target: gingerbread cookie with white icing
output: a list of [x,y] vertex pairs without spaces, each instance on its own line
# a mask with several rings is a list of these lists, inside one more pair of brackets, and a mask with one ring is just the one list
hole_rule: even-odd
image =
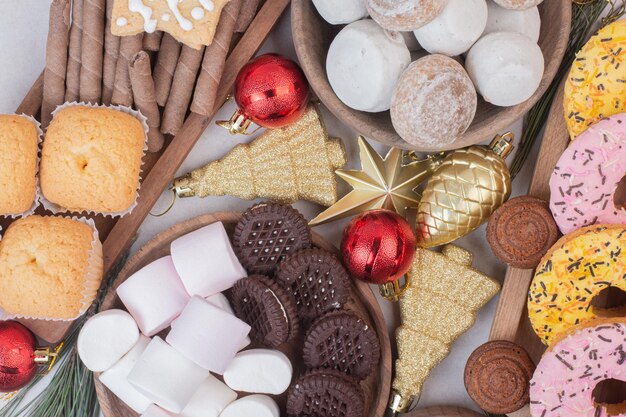
[[114,35],[121,36],[134,35],[141,32],[151,33],[157,30],[166,31],[179,41],[194,49],[199,49],[205,45],[211,45],[222,10],[229,0],[153,0],[149,2],[141,0],[115,0],[113,8],[111,23],[111,30]]

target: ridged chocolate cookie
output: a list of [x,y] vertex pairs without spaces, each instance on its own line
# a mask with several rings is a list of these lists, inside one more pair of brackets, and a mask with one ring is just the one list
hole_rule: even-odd
[[348,298],[351,290],[348,273],[336,256],[324,250],[317,248],[303,250],[287,258],[280,264],[275,276],[276,280],[295,296],[299,318],[305,321],[312,320],[327,312],[341,308]]
[[304,217],[295,209],[290,206],[273,203],[260,203],[245,211],[237,225],[233,237],[233,245],[237,256],[242,264],[250,274],[273,275],[279,263],[286,257],[312,245],[311,231]]
[[341,372],[333,370],[320,369],[309,371],[300,377],[291,387],[288,393],[286,409],[288,417],[298,417],[302,416],[315,417],[363,417],[365,413],[364,403],[365,399],[363,391],[359,384],[356,380]]
[[359,379],[365,379],[379,363],[380,355],[380,347],[376,331],[355,313],[347,311],[334,311],[326,314],[313,322],[306,335],[304,343],[303,357],[305,365],[309,368],[325,368],[338,370]]

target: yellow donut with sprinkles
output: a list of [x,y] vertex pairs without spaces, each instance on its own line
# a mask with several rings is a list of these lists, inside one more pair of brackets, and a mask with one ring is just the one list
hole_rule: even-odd
[[544,344],[549,345],[560,334],[583,322],[597,318],[602,313],[591,305],[591,300],[603,290],[610,286],[626,291],[626,225],[596,225],[580,229],[561,238],[544,257],[537,269],[529,290],[528,301],[528,313],[533,328]]
[[626,111],[626,61],[626,28],[626,20],[619,20],[603,28],[587,42],[585,46],[579,51],[573,63],[565,86],[564,103],[564,109],[567,126],[572,140],[594,123],[603,118]]

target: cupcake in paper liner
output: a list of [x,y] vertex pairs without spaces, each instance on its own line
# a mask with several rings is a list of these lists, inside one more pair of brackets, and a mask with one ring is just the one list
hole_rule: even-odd
[[0,244],[0,319],[17,319],[21,318],[60,321],[71,321],[85,313],[92,303],[100,287],[103,275],[103,261],[102,246],[93,220],[75,217],[47,216],[32,215],[15,220],[6,230]]
[[43,144],[40,168],[40,180],[43,206],[54,213],[69,212],[92,215],[101,214],[112,217],[123,216],[131,212],[137,204],[137,199],[141,182],[141,171],[143,158],[147,149],[147,136],[148,128],[145,117],[138,112],[123,106],[108,106],[79,103],[62,104],[52,114],[54,118],[47,129]]
[[39,122],[30,116],[13,114],[0,115],[0,186],[2,190],[0,194],[0,216],[14,218],[30,215],[34,212],[39,203],[39,185],[38,181],[39,151],[42,140],[42,131]]

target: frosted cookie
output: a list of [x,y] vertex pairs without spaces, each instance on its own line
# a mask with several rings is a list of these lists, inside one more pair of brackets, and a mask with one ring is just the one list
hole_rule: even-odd
[[0,187],[2,191],[0,195],[0,215],[17,215],[30,210],[35,202],[37,190],[37,158],[40,135],[39,126],[33,119],[19,115],[0,115]]
[[408,67],[399,79],[392,98],[391,117],[394,128],[404,140],[419,149],[437,150],[449,147],[463,134],[472,123],[477,108],[477,95],[471,80],[461,65],[451,58],[441,55],[430,55],[417,60]]
[[591,125],[603,118],[626,111],[626,82],[626,65],[622,65],[626,52],[626,20],[619,20],[599,30],[597,34],[593,36],[577,54],[565,84],[564,101],[564,114],[570,135],[573,140]]
[[624,207],[617,207],[614,196],[619,184],[626,172],[626,114],[622,113],[597,122],[580,135],[562,154],[550,178],[550,207],[555,220],[563,234],[569,233],[579,228],[596,224],[626,224],[626,211]]
[[431,21],[441,13],[449,0],[365,0],[367,8],[371,17],[382,27],[389,30],[408,31],[415,30]]
[[488,10],[486,0],[449,0],[442,12],[435,19],[413,32],[421,46],[430,53],[436,53],[451,56],[456,56],[466,52],[482,34],[486,26]]
[[537,7],[531,7],[525,10],[517,10],[507,9],[498,5],[492,0],[487,0],[488,12],[488,17],[486,26],[484,31],[484,35],[494,32],[507,31],[520,33],[528,37],[534,42],[537,43],[540,35],[541,22],[540,15]]
[[482,37],[470,50],[466,57],[465,66],[476,88],[486,101],[498,106],[512,106],[522,103],[531,97],[540,85],[544,71],[544,57],[539,46],[526,36],[515,32],[495,32]]
[[340,1],[332,0],[312,0],[319,14],[329,23],[334,25],[343,24],[348,24],[364,18],[368,16],[368,12],[365,5],[365,0],[344,0]]
[[278,350],[258,349],[251,349],[237,354],[229,366],[224,373],[224,380],[229,387],[234,390],[239,392],[243,392],[278,395],[286,391],[291,382],[293,371],[292,365],[288,357]]
[[352,23],[344,28],[335,38],[331,44],[327,54],[326,68],[329,81],[335,93],[342,102],[353,109],[370,112],[378,112],[388,110],[390,106],[393,90],[399,77],[411,61],[410,53],[400,33],[393,33],[387,32],[370,19],[366,19]]
[[179,41],[195,49],[199,49],[204,45],[211,45],[222,10],[229,0],[153,0],[148,3],[142,0],[114,0],[111,22],[111,30],[114,35],[121,36],[134,35],[141,32],[152,33],[157,30],[167,32]]
[[508,9],[521,10],[525,10],[532,7],[537,5],[543,2],[543,0],[493,0],[501,6]]

